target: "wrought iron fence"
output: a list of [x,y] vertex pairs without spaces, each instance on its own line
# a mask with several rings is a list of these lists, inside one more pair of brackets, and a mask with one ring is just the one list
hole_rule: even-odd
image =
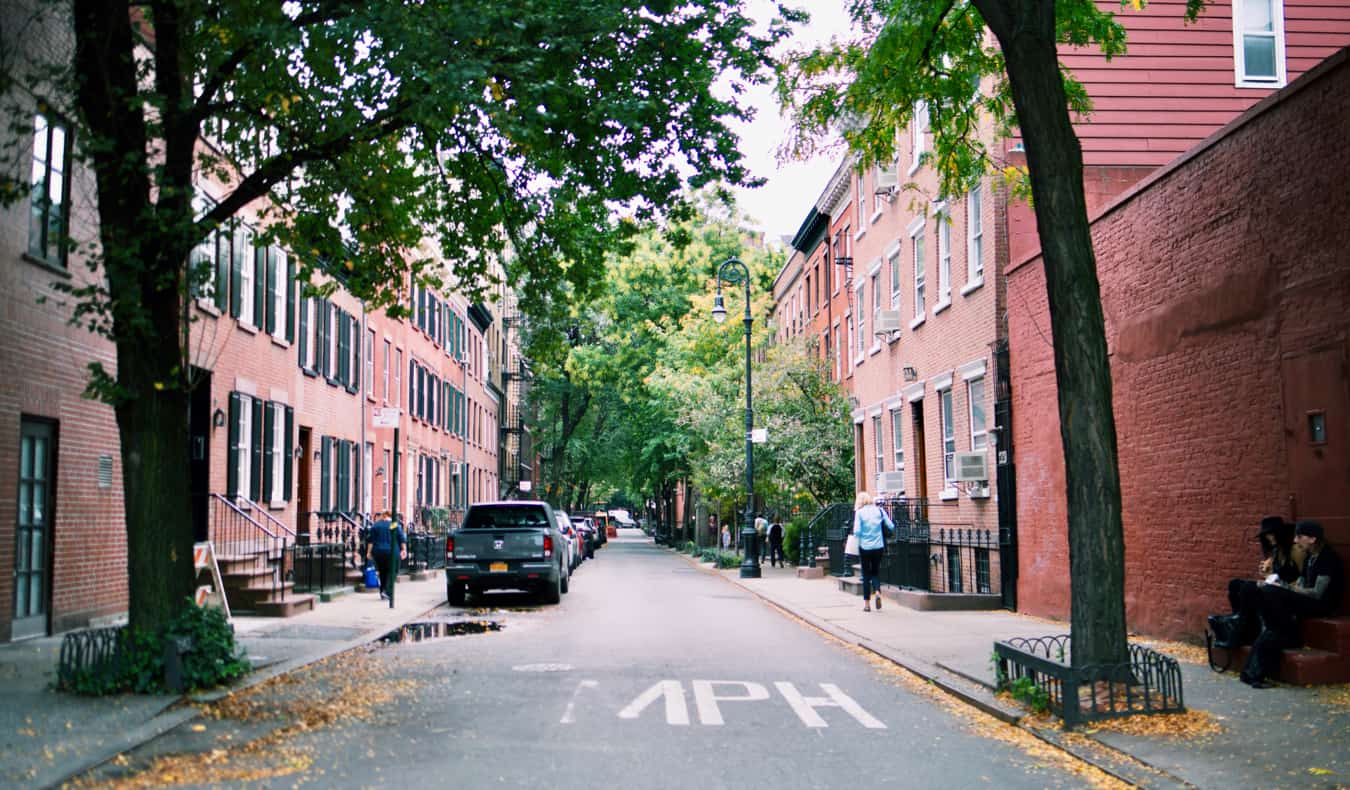
[[57,678],[57,688],[67,690],[74,689],[78,676],[87,673],[100,682],[112,680],[121,674],[125,626],[113,626],[66,633],[63,637],[59,655]]
[[1140,714],[1172,713],[1185,711],[1181,671],[1175,659],[1139,645],[1128,645],[1128,661],[1118,664],[1099,664],[1075,668],[1071,666],[1071,642],[1069,634],[1042,637],[1016,638],[994,643],[999,690],[1009,690],[1015,695],[1039,700],[1061,719],[1066,729],[1084,722]]
[[308,590],[326,590],[347,585],[348,570],[359,571],[363,566],[364,559],[361,553],[367,530],[364,516],[337,511],[319,511],[300,514],[296,546],[293,552],[294,580],[297,588]]
[[[210,534],[217,560],[231,570],[241,570],[253,564],[255,576],[244,588],[252,594],[269,593],[274,601],[285,601],[287,586],[284,580],[293,573],[290,554],[291,542],[288,536],[275,532],[224,496],[213,493],[210,497]],[[257,586],[259,578],[263,580],[263,588]],[[256,572],[267,570],[265,575]],[[223,575],[229,576],[229,569]]]

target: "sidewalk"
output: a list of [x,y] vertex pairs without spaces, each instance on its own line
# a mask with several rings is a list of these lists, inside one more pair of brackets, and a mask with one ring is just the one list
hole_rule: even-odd
[[[1189,648],[1180,654],[1186,708],[1211,714],[1222,730],[1212,735],[1129,735],[1103,728],[1086,727],[1068,736],[1057,728],[1032,730],[1039,736],[1126,781],[1142,787],[1261,788],[1335,788],[1350,785],[1350,686],[1314,687],[1281,686],[1258,691],[1238,682],[1235,669],[1219,675],[1205,665],[1202,649]],[[762,579],[740,579],[738,569],[714,570],[710,564],[702,567],[749,591],[769,603],[841,639],[874,652],[1001,719],[1016,721],[1025,711],[994,696],[993,642],[1012,637],[1067,633],[1068,625],[1003,611],[959,612],[919,611],[902,607],[888,596],[883,611],[862,612],[860,596],[840,591],[837,578],[798,579],[794,568],[763,567]]]
[[[58,636],[0,646],[0,787],[53,787],[198,715],[195,706],[175,704],[184,698],[176,695],[125,695],[102,698],[90,698],[52,691],[63,637]],[[233,689],[248,687],[278,675],[374,640],[446,603],[444,575],[433,572],[422,582],[400,577],[393,610],[374,592],[344,594],[310,612],[289,618],[235,617],[236,637],[254,663],[254,670]],[[220,698],[227,692],[218,691],[193,698],[203,700]]]

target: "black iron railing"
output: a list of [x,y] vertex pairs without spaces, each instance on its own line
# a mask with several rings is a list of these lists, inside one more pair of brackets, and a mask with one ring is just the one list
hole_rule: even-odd
[[799,551],[799,565],[811,567],[816,567],[816,551],[818,546],[827,546],[829,550],[830,564],[828,572],[835,575],[842,575],[846,568],[843,553],[844,543],[851,526],[853,515],[853,507],[851,503],[832,503],[821,509],[803,529]]
[[1066,729],[1084,722],[1140,714],[1176,713],[1185,711],[1181,671],[1175,659],[1148,648],[1132,644],[1128,646],[1128,661],[1120,664],[1091,665],[1077,668],[1071,667],[1070,636],[1066,634],[1031,638],[1014,638],[994,644],[998,686],[1020,699],[1044,706],[1061,719]]
[[320,511],[300,514],[297,544],[294,551],[294,577],[297,588],[322,591],[345,586],[349,570],[360,570],[364,565],[362,550],[366,529],[364,517],[359,514],[336,511]]
[[287,587],[284,580],[293,570],[289,567],[291,542],[288,536],[274,531],[251,514],[259,511],[255,505],[247,512],[223,495],[212,493],[210,497],[210,534],[216,558],[224,575],[229,576],[231,572],[251,573],[255,576],[243,586],[254,596],[267,591],[274,601],[284,601]]

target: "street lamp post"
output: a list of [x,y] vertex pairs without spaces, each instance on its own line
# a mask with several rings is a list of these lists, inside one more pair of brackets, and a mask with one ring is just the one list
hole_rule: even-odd
[[747,266],[735,257],[728,259],[720,265],[717,275],[717,289],[712,313],[714,320],[722,324],[727,316],[722,294],[722,284],[728,267],[739,268],[745,291],[744,329],[745,333],[745,387],[746,391],[745,424],[745,463],[746,495],[745,518],[741,534],[741,543],[744,555],[740,570],[740,578],[760,578],[761,571],[758,561],[758,544],[753,522],[754,515],[753,460],[753,420],[751,374],[751,335],[753,322],[750,305],[750,274]]

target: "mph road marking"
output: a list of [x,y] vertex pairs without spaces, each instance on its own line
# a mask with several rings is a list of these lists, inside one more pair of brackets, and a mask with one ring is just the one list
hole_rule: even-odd
[[[817,712],[819,708],[836,707],[844,711],[865,728],[886,729],[885,724],[865,711],[857,702],[832,683],[819,684],[825,696],[805,696],[791,682],[779,681],[772,684],[806,727],[825,728],[830,724]],[[721,726],[725,724],[719,702],[760,702],[770,699],[770,693],[764,685],[756,682],[716,680],[691,680],[690,684],[700,724],[707,726]],[[686,689],[679,680],[661,680],[646,689],[617,713],[620,719],[637,719],[658,700],[663,700],[666,722],[673,726],[688,726],[691,722]],[[592,680],[582,680],[574,694],[560,723],[567,724],[575,723],[574,709],[577,697],[582,688],[595,688],[599,682]]]

